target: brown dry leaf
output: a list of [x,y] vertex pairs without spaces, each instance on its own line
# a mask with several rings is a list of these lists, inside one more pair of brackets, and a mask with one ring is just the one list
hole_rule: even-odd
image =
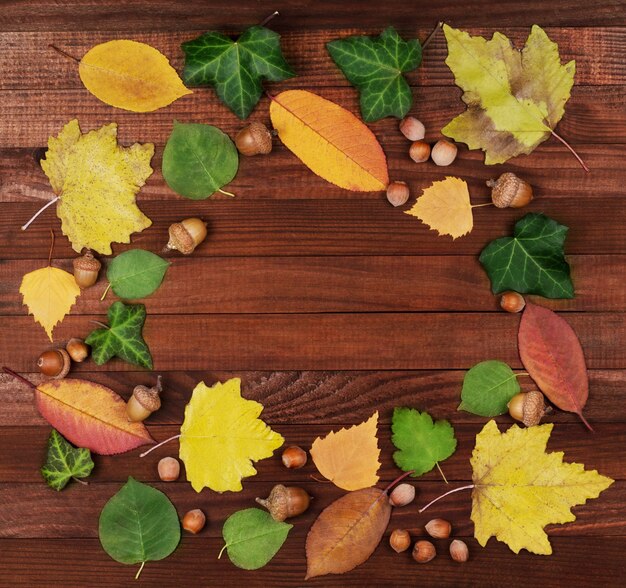
[[450,235],[455,239],[469,233],[473,227],[473,221],[472,208],[467,184],[464,180],[454,177],[446,177],[445,180],[435,182],[425,190],[412,208],[405,213],[418,218],[432,229],[437,231],[441,235]]
[[341,574],[351,570],[367,560],[377,547],[388,525],[391,513],[391,508],[385,491],[375,488],[368,488],[349,493],[334,502],[321,513],[310,530],[306,540],[307,570],[306,579],[327,574]]
[[332,431],[324,438],[318,438],[314,441],[310,453],[317,468],[322,475],[339,487],[351,491],[374,486],[379,480],[377,472],[381,465],[378,459],[380,453],[377,436],[378,412],[375,412],[369,420],[348,429],[343,428],[336,433]]

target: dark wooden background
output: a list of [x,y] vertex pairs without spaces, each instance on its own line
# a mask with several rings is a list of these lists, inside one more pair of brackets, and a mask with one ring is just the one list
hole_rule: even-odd
[[[575,509],[576,522],[547,528],[555,551],[551,557],[515,554],[493,538],[483,550],[472,537],[470,494],[458,493],[421,516],[417,508],[447,489],[435,471],[417,480],[417,502],[394,513],[387,535],[370,560],[349,574],[312,580],[306,584],[330,586],[555,586],[616,586],[624,579],[626,544],[626,326],[625,315],[626,225],[624,145],[626,141],[626,2],[618,0],[412,2],[304,1],[90,0],[63,3],[28,0],[0,3],[0,357],[3,363],[35,379],[35,359],[49,345],[43,329],[27,316],[17,289],[23,274],[46,264],[50,227],[56,230],[55,264],[68,269],[74,255],[51,208],[25,233],[19,228],[53,193],[36,160],[47,139],[75,116],[85,131],[116,120],[121,142],[155,142],[154,173],[138,198],[154,225],[114,252],[137,246],[157,252],[165,243],[168,224],[191,215],[206,218],[211,234],[191,258],[172,257],[173,264],[160,290],[145,301],[148,312],[145,334],[166,387],[163,409],[149,421],[151,434],[159,441],[177,432],[193,385],[241,375],[244,395],[265,404],[264,419],[291,442],[308,448],[316,436],[381,411],[382,482],[398,474],[391,459],[389,423],[393,406],[409,405],[453,421],[459,442],[457,453],[442,465],[453,487],[470,479],[469,455],[484,420],[456,410],[464,371],[478,361],[497,358],[521,368],[516,346],[518,317],[501,312],[476,257],[489,240],[507,234],[527,211],[542,211],[571,228],[565,248],[572,266],[577,298],[548,304],[564,312],[582,340],[590,370],[591,390],[586,412],[597,433],[589,434],[574,415],[557,412],[550,447],[617,480],[600,498]],[[191,203],[166,188],[160,172],[161,153],[174,119],[215,124],[233,136],[242,124],[205,88],[153,114],[134,114],[103,105],[82,87],[75,64],[48,48],[50,42],[79,57],[93,45],[117,37],[149,42],[182,67],[181,42],[209,29],[237,33],[276,10],[282,13],[270,26],[283,35],[283,50],[300,76],[272,87],[311,89],[357,113],[357,95],[330,60],[323,43],[353,33],[377,33],[391,23],[405,36],[424,39],[439,19],[485,36],[499,29],[520,45],[536,22],[559,44],[562,60],[577,59],[576,83],[558,131],[575,146],[593,171],[587,175],[557,141],[547,141],[532,154],[493,168],[484,167],[481,154],[461,147],[458,160],[449,168],[412,164],[394,119],[371,125],[387,152],[391,177],[408,181],[414,197],[432,181],[453,173],[468,180],[474,203],[487,201],[486,179],[512,170],[535,186],[536,200],[523,211],[476,208],[474,232],[452,243],[388,204],[383,194],[344,192],[315,176],[277,142],[271,156],[242,160],[236,180],[229,187],[238,197]],[[58,494],[44,484],[39,473],[50,428],[37,414],[29,390],[1,377],[0,388],[0,585],[134,585],[135,568],[115,563],[100,548],[97,533],[99,511],[130,474],[167,492],[180,514],[198,506],[208,513],[209,525],[199,537],[185,534],[177,551],[165,561],[147,563],[139,584],[158,586],[304,586],[306,533],[317,514],[343,491],[312,480],[313,466],[287,473],[276,456],[258,464],[259,473],[238,494],[195,493],[187,482],[159,483],[156,461],[177,451],[174,444],[139,460],[137,451],[114,457],[99,457],[88,488],[74,483]],[[255,573],[237,569],[225,557],[218,561],[222,521],[235,510],[250,506],[277,481],[305,486],[316,499],[310,511],[298,519],[285,547],[267,567]],[[429,140],[437,140],[441,127],[464,108],[445,63],[446,45],[440,33],[428,48],[420,71],[408,75],[416,96],[413,111],[427,126]],[[466,538],[472,556],[465,566],[452,563],[441,541],[438,558],[424,567],[391,551],[386,540],[393,527],[408,527],[417,535],[433,515],[451,519],[455,536]],[[56,341],[87,334],[115,297],[99,302],[106,280],[84,293],[55,334]],[[114,360],[100,369],[88,361],[74,373],[108,385],[127,398],[136,383],[151,383],[155,376]],[[268,122],[268,102],[264,98],[250,118]]]

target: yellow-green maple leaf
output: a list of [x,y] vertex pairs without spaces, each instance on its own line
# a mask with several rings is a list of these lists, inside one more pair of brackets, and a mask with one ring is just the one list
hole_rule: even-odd
[[190,401],[185,410],[185,417],[181,429],[179,454],[185,465],[188,480],[198,493],[206,486],[218,492],[242,490],[241,479],[257,473],[251,462],[269,457],[284,441],[283,437],[274,431],[258,418],[263,409],[261,404],[241,397],[241,383],[239,378],[234,378],[208,388],[202,381],[195,388]]
[[457,85],[465,91],[462,98],[468,108],[441,130],[443,134],[467,145],[472,149],[482,149],[485,153],[485,164],[503,163],[513,156],[531,153],[534,148],[549,137],[564,113],[565,102],[569,99],[575,72],[575,61],[561,65],[557,44],[552,42],[541,27],[534,25],[522,51],[515,50],[506,36],[497,31],[490,41],[444,25],[448,48],[447,64],[454,74]]
[[150,161],[154,153],[154,144],[135,144],[127,148],[117,145],[117,125],[112,123],[82,135],[78,123],[75,118],[64,127],[57,137],[50,137],[46,156],[41,165],[60,201],[57,207],[57,214],[62,222],[62,231],[70,240],[74,250],[80,252],[84,246],[104,254],[112,254],[111,242],[129,243],[132,232],[140,232],[151,225],[151,220],[140,211],[135,202],[136,195],[152,172]]
[[24,304],[28,305],[29,313],[42,325],[51,341],[54,327],[60,322],[70,310],[76,299],[80,294],[80,290],[72,274],[58,268],[48,266],[28,273],[23,276],[19,291],[22,295]]
[[572,506],[583,504],[590,498],[595,498],[613,483],[612,479],[601,475],[595,470],[585,471],[583,464],[563,462],[564,452],[545,453],[546,447],[553,425],[549,424],[524,428],[515,425],[501,434],[494,420],[490,420],[476,438],[476,445],[471,458],[474,486],[472,494],[473,504],[471,517],[475,525],[475,537],[483,547],[492,536],[505,543],[517,554],[523,548],[532,553],[548,555],[552,553],[551,545],[543,526],[574,521],[576,517],[570,510]]

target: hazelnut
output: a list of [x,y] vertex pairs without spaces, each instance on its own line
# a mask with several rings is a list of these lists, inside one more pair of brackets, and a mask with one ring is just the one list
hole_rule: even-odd
[[409,548],[411,543],[411,539],[410,535],[408,531],[403,529],[394,529],[390,536],[389,542],[391,547],[395,552],[400,553],[405,551]]
[[425,162],[429,159],[431,152],[431,148],[429,144],[424,141],[415,141],[411,146],[409,150],[409,155],[412,160],[417,163]]
[[169,482],[177,480],[180,474],[180,465],[179,461],[175,458],[171,457],[163,457],[158,463],[158,473],[161,480],[164,481]]
[[182,525],[184,529],[194,534],[199,533],[204,527],[206,523],[206,517],[202,510],[198,509],[194,509],[186,513],[183,518]]
[[437,518],[430,521],[426,524],[425,529],[426,531],[431,537],[439,539],[448,538],[451,533],[451,524],[447,521],[441,518]]
[[435,558],[436,554],[436,550],[434,545],[430,541],[424,540],[420,540],[415,543],[412,553],[413,558],[416,562],[421,563],[426,563],[430,561]]
[[304,466],[307,462],[307,453],[303,449],[298,446],[289,446],[283,451],[282,456],[282,462],[285,467],[289,469],[298,469]]
[[66,350],[70,356],[72,360],[79,363],[85,360],[89,353],[89,347],[82,339],[78,338],[73,338],[68,341],[66,346]]
[[462,563],[468,561],[469,557],[469,553],[467,545],[461,540],[456,539],[451,542],[449,550],[452,558],[455,562]]
[[416,118],[411,116],[407,116],[402,119],[399,125],[399,129],[404,136],[411,141],[419,141],[425,137],[425,127],[423,123]]
[[395,207],[400,206],[404,204],[408,201],[410,193],[408,187],[406,183],[402,181],[394,181],[388,185],[386,193],[388,201]]
[[402,483],[395,487],[389,496],[389,503],[395,507],[402,507],[411,503],[415,497],[415,488],[413,485],[406,483]]
[[510,313],[517,313],[521,311],[525,306],[525,301],[524,297],[520,294],[516,292],[512,291],[507,291],[502,294],[500,301],[500,305],[502,309]]
[[445,140],[439,140],[433,147],[431,153],[431,157],[434,163],[439,166],[449,166],[456,158],[458,149],[455,144]]

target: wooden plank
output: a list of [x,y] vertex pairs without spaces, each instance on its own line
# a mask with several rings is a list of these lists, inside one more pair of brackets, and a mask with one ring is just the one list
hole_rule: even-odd
[[[207,259],[174,257],[163,282],[156,293],[144,300],[149,314],[174,314],[180,310],[180,301],[184,299],[184,310],[188,314],[329,312],[484,311],[500,311],[498,296],[491,295],[489,278],[475,256],[436,256],[262,257],[240,257]],[[539,303],[558,310],[621,311],[626,307],[626,292],[621,286],[626,270],[626,256],[588,256],[569,256],[577,296],[570,300],[548,300],[537,297]],[[0,287],[0,315],[23,315],[26,311],[18,291],[23,275],[45,265],[43,260],[0,261],[0,271],[3,277]],[[104,258],[99,283],[83,291],[72,310],[73,315],[93,314],[103,311],[102,295],[108,286],[105,272],[110,260]],[[55,266],[73,272],[72,261],[55,259]],[[107,295],[105,305],[115,299],[115,294]]]
[[107,29],[121,31],[180,31],[181,24],[190,29],[220,29],[244,28],[260,22],[275,8],[282,16],[271,23],[277,31],[313,28],[340,28],[349,23],[353,26],[380,28],[389,25],[406,28],[407,23],[425,29],[442,20],[455,24],[482,26],[487,22],[493,27],[531,25],[538,21],[545,26],[604,26],[608,24],[621,27],[626,24],[622,0],[597,0],[593,5],[593,10],[582,10],[580,3],[575,0],[561,0],[555,7],[547,8],[543,0],[532,0],[494,4],[488,0],[469,0],[462,4],[446,3],[425,4],[417,9],[413,3],[393,0],[384,3],[385,18],[381,20],[380,5],[357,7],[351,2],[339,3],[323,0],[311,3],[306,0],[275,0],[270,7],[253,3],[240,3],[235,11],[228,0],[212,1],[210,11],[202,0],[106,0],[95,3],[75,0],[42,4],[39,0],[6,3],[0,16],[0,31],[82,31]]
[[[501,588],[504,582],[510,588],[525,588],[531,582],[541,586],[587,587],[591,578],[604,588],[618,588],[622,586],[626,567],[622,555],[626,549],[626,539],[622,537],[555,537],[550,540],[555,552],[549,557],[539,557],[523,551],[518,555],[513,555],[507,546],[492,539],[484,550],[472,538],[468,541],[470,560],[462,565],[453,562],[446,553],[446,541],[437,541],[438,557],[427,565],[418,567],[408,552],[397,554],[388,547],[388,537],[395,523],[395,513],[391,525],[379,547],[368,561],[346,575],[315,578],[307,581],[305,585],[329,587],[403,586],[418,576],[420,586],[436,588],[457,588],[461,586],[480,586],[484,588]],[[296,524],[286,543],[269,565],[254,572],[243,572],[231,564],[225,555],[218,561],[217,556],[224,542],[214,537],[184,535],[178,549],[167,559],[147,564],[141,574],[141,585],[168,588],[206,586],[246,586],[254,588],[303,586],[306,569],[304,550],[306,527]],[[58,539],[52,540],[30,539],[0,539],[0,549],[3,555],[3,580],[12,586],[59,585],[78,588],[93,584],[96,577],[99,586],[116,588],[131,583],[138,567],[119,564],[107,556],[96,539]]]
[[[520,368],[517,346],[518,317],[502,313],[384,313],[338,314],[188,315],[183,314],[148,316],[143,332],[151,350],[156,371],[219,368],[225,370],[249,370],[273,368],[278,370],[389,369],[463,369],[488,358],[498,358]],[[620,369],[626,367],[626,313],[568,313],[567,319],[579,337],[585,352],[588,367],[594,369]],[[3,317],[2,328],[5,333],[20,333],[19,346],[11,337],[0,338],[0,354],[5,364],[17,371],[32,370],[32,362],[49,343],[44,330],[29,317]],[[68,316],[55,330],[54,335],[57,342],[87,335],[93,327],[89,320],[102,319],[102,315]],[[110,360],[101,370],[131,371],[132,366],[120,360]],[[76,374],[96,366],[82,364],[77,367]]]
[[[200,216],[209,223],[209,237],[194,253],[192,257],[350,255],[477,255],[492,240],[512,233],[514,225],[527,211],[541,212],[569,227],[565,248],[567,254],[626,254],[626,207],[616,205],[616,198],[596,199],[593,203],[567,200],[536,199],[525,210],[478,208],[474,210],[474,228],[471,234],[452,243],[450,237],[439,237],[415,218],[394,209],[379,194],[377,200],[267,200],[247,201],[235,199],[199,203],[173,199],[167,202],[145,202],[140,207],[153,221],[152,228],[132,236],[132,245],[114,244],[115,253],[137,247],[157,252],[167,243],[167,228],[174,221],[193,216]],[[0,204],[0,259],[47,259],[50,246],[50,228],[54,228],[57,236],[54,255],[61,259],[76,256],[67,239],[61,236],[60,223],[51,207],[26,231],[18,230],[40,207],[40,203]]]
[[[235,377],[242,379],[242,396],[264,404],[263,419],[274,425],[290,424],[311,425],[323,423],[331,425],[353,424],[366,419],[378,410],[381,424],[389,425],[394,407],[404,405],[430,411],[435,417],[448,419],[455,424],[468,423],[480,426],[486,419],[457,410],[465,370],[417,371],[378,371],[230,372],[205,370],[194,372],[168,372],[163,375],[165,389],[162,408],[149,418],[149,425],[179,425],[186,405],[196,384],[202,380],[208,385]],[[584,414],[591,423],[626,422],[626,405],[623,401],[623,391],[626,384],[626,370],[589,370],[590,392]],[[47,424],[35,408],[31,389],[7,374],[0,373],[0,394],[5,410],[0,411],[0,427],[22,427]],[[145,372],[88,372],[80,372],[80,377],[109,387],[127,399],[136,384],[151,385],[155,377]],[[560,423],[578,423],[578,418],[573,414],[555,410],[545,421]],[[519,376],[522,390],[530,390],[533,386],[532,380]],[[39,373],[24,373],[31,382],[40,383],[44,378]],[[497,420],[502,423],[511,423],[505,415]]]
[[[3,73],[0,89],[59,89],[82,88],[75,62],[61,56],[49,47],[53,44],[79,59],[93,46],[116,38],[129,39],[150,44],[167,56],[175,69],[182,72],[184,57],[180,45],[204,32],[202,29],[166,32],[125,32],[114,29],[109,31],[11,32],[0,32],[0,69]],[[562,63],[576,59],[576,85],[624,85],[626,81],[626,69],[620,57],[626,50],[626,29],[619,27],[575,27],[545,27],[546,34],[558,45]],[[287,31],[282,35],[281,46],[285,57],[298,74],[297,81],[301,87],[347,86],[348,82],[326,52],[326,42],[352,35],[379,35],[380,26],[368,29],[348,28],[335,30],[310,28]],[[411,84],[419,86],[452,85],[453,77],[445,62],[447,48],[444,35],[440,33],[434,37],[424,54],[421,67],[407,76]],[[522,47],[529,33],[529,26],[516,26],[500,29],[518,49]],[[421,30],[403,23],[398,32],[405,38],[417,38],[424,40],[429,33],[431,25]],[[495,29],[482,27],[462,27],[471,34],[490,38]],[[238,31],[229,29],[221,32],[237,35]],[[276,29],[282,28],[278,20]]]
[[[212,89],[199,89],[157,112],[141,114],[112,109],[84,90],[76,88],[65,90],[7,90],[0,92],[0,114],[5,122],[0,129],[0,145],[15,147],[37,147],[45,145],[49,136],[58,134],[63,125],[73,118],[78,118],[84,130],[113,121],[119,124],[119,137],[121,142],[149,141],[163,146],[171,132],[173,119],[185,122],[210,122],[228,132],[242,126],[241,121],[223,105],[219,104]],[[575,86],[567,106],[565,116],[558,126],[558,133],[573,144],[617,144],[626,142],[626,112],[623,106],[626,96],[626,86]],[[460,89],[448,87],[419,87],[414,90],[416,113],[431,132],[440,129],[464,109]],[[330,87],[319,93],[324,97],[338,103],[354,112],[358,112],[358,99],[355,91],[348,87]],[[378,135],[391,129],[397,136],[397,120],[390,117],[371,126]],[[273,93],[288,88],[303,88],[295,79],[267,86]],[[268,97],[263,97],[253,114],[253,119],[267,119]]]

